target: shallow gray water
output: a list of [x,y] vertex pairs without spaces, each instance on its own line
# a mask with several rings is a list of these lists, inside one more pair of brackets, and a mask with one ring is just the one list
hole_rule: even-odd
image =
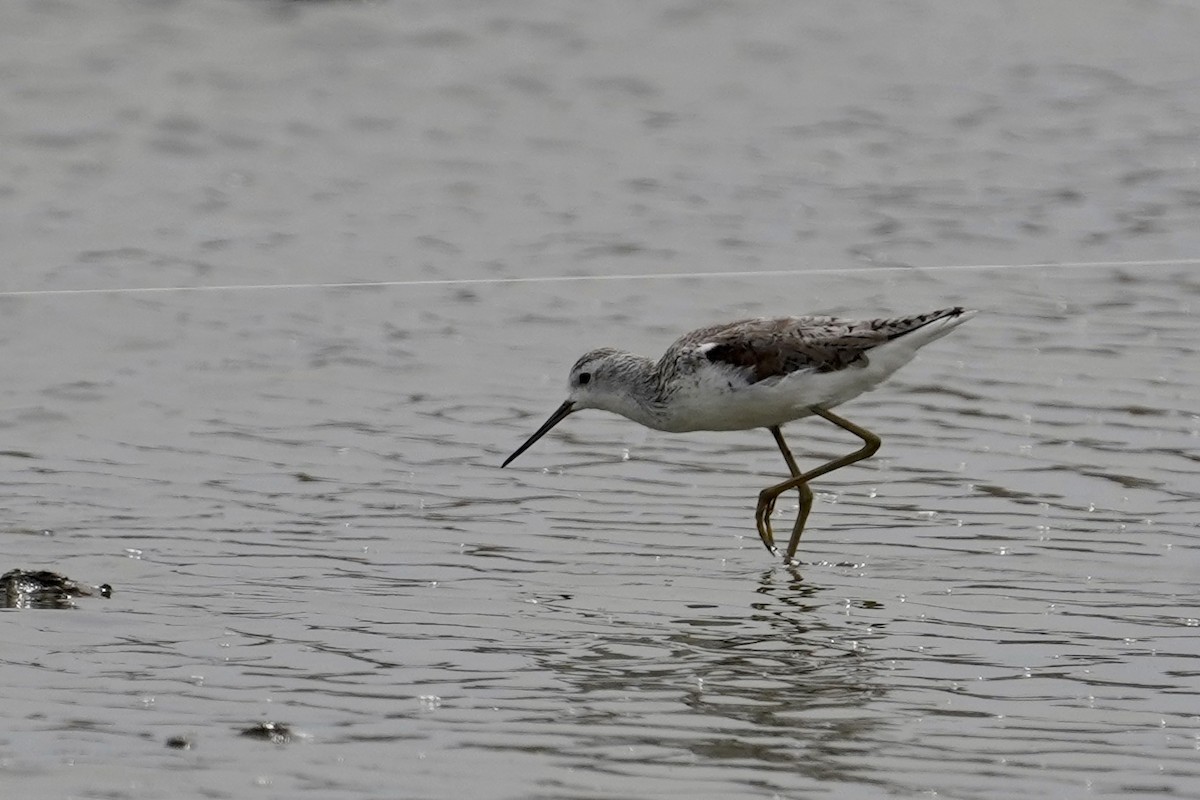
[[[58,3],[3,11],[0,313],[4,570],[50,568],[115,590],[68,611],[8,611],[0,670],[0,788],[32,797],[546,798],[1193,797],[1200,793],[1200,490],[1198,264],[1200,237],[1198,12],[1182,4],[1035,3],[489,4]],[[795,570],[773,563],[753,533],[754,498],[785,469],[766,431],[661,435],[601,414],[578,414],[503,472],[497,466],[562,399],[567,368],[585,349],[610,343],[654,355],[689,327],[750,315],[813,312],[884,315],[962,303],[984,312],[843,413],[884,437],[878,457],[824,478]],[[810,419],[787,428],[804,464],[853,448],[844,432]],[[137,287],[305,284],[394,280],[389,287],[132,292]],[[258,720],[285,722],[307,735],[283,746],[237,735]],[[939,267],[1040,262],[1128,262],[1121,266],[943,269]]]

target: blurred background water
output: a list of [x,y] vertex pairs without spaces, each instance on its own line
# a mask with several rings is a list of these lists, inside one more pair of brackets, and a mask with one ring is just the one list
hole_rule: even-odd
[[[115,591],[63,611],[21,609],[2,614],[0,781],[5,796],[104,798],[213,797],[426,798],[1193,797],[1200,793],[1199,575],[1200,259],[1200,10],[1175,2],[472,3],[54,2],[13,3],[0,10],[0,320],[4,570],[48,568]],[[684,330],[741,316],[822,312],[869,316],[919,312],[956,303],[985,312],[842,413],[884,437],[877,457],[823,479],[795,570],[773,563],[753,532],[754,499],[785,470],[766,431],[662,435],[601,414],[575,416],[506,471],[496,467],[564,397],[566,370],[582,351],[605,344],[656,355]],[[843,431],[810,419],[787,429],[802,464],[851,450]],[[286,745],[248,739],[238,732],[267,719],[298,731]]]

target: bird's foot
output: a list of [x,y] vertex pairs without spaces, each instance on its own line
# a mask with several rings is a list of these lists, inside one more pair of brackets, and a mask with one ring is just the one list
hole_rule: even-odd
[[755,515],[757,531],[764,545],[773,556],[779,557],[780,553],[774,542],[773,533],[770,521],[777,496],[764,491],[760,495]]

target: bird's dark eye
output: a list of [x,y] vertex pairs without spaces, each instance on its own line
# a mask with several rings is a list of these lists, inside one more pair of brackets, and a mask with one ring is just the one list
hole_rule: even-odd
[[586,385],[590,382],[591,374],[586,372],[579,373],[578,380],[579,385]]

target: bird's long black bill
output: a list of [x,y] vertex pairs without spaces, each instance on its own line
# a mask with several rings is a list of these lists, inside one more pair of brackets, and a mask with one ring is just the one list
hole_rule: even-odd
[[566,400],[533,435],[502,463],[501,468],[505,467],[514,460],[571,413],[574,405],[571,400]]

